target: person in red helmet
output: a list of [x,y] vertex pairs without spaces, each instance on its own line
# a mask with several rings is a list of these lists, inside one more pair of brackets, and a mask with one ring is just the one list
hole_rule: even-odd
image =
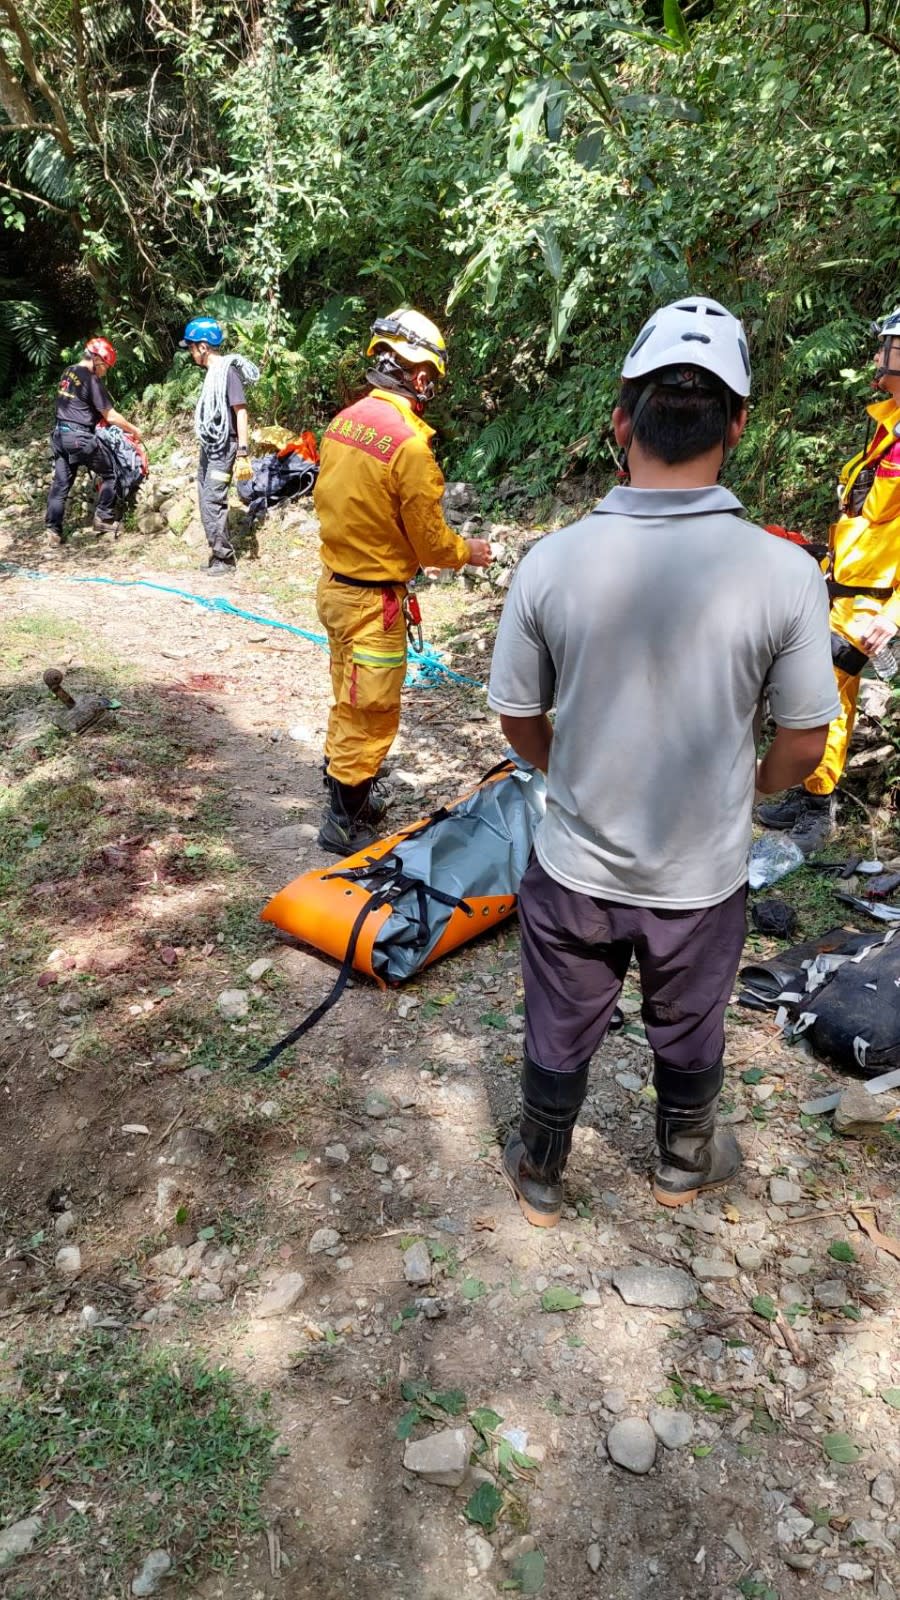
[[63,524],[67,499],[79,467],[83,466],[101,480],[93,522],[94,533],[117,534],[121,527],[116,515],[117,485],[110,456],[96,435],[97,424],[102,421],[116,425],[137,441],[141,438],[139,430],[114,408],[103,381],[117,359],[115,348],[106,338],[98,337],[87,341],[81,361],[68,366],[62,374],[57,392],[55,425],[51,437],[54,465],[53,479],[48,500],[45,521],[48,537],[55,543],[64,544],[65,537]]

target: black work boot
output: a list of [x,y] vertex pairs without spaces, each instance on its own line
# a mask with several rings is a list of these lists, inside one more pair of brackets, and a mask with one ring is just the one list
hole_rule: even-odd
[[761,825],[769,829],[784,831],[792,829],[803,813],[805,800],[807,792],[801,785],[787,790],[781,800],[766,802],[757,806],[756,817]]
[[701,1192],[732,1180],[743,1162],[741,1152],[731,1130],[717,1130],[715,1124],[716,1112],[724,1075],[724,1064],[722,1059],[712,1067],[696,1072],[679,1071],[656,1057],[654,1079],[657,1096],[656,1133],[658,1156],[653,1183],[654,1198],[665,1207],[676,1207],[693,1202]]
[[502,1156],[502,1172],[527,1221],[533,1226],[552,1227],[559,1223],[563,1202],[562,1177],[571,1148],[573,1131],[588,1085],[588,1062],[569,1072],[548,1071],[525,1054],[522,1072],[522,1110],[519,1129],[508,1137]]
[[[386,792],[379,772],[371,781],[371,785],[361,820],[373,825],[379,824],[385,816],[390,804],[390,797]],[[324,788],[329,789],[329,758],[327,754],[323,759],[321,770]]]
[[326,781],[330,797],[318,835],[318,842],[324,849],[342,856],[350,855],[376,842],[377,834],[371,825],[367,810],[372,783],[371,778],[355,785],[342,784],[327,773]]
[[807,857],[828,843],[835,833],[836,803],[833,794],[817,795],[804,791],[804,800],[802,812],[791,829],[789,836]]

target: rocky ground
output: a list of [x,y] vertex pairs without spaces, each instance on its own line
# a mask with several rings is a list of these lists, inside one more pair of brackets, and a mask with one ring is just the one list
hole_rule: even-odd
[[[0,1081],[4,1100],[0,1285],[1,1394],[20,1391],[27,1352],[53,1350],[64,1364],[97,1339],[181,1363],[196,1355],[235,1371],[247,1395],[267,1393],[282,1452],[264,1491],[262,1529],[222,1537],[216,1566],[185,1555],[190,1517],[158,1518],[159,1556],[109,1535],[122,1485],[96,1466],[75,1486],[62,1463],[44,1463],[28,1499],[3,1501],[16,1533],[0,1535],[0,1596],[81,1600],[130,1592],[209,1600],[484,1599],[503,1591],[570,1600],[799,1600],[828,1593],[892,1599],[900,1585],[897,1142],[890,1093],[860,1133],[799,1109],[843,1080],[758,1013],[731,1012],[724,1114],[742,1140],[746,1166],[730,1189],[675,1215],[654,1206],[648,1187],[654,1101],[634,973],[623,996],[627,1027],[599,1051],[570,1169],[566,1215],[555,1232],[529,1230],[500,1182],[497,1134],[514,1109],[523,1020],[515,925],[460,951],[396,993],[357,980],[332,1014],[270,1073],[251,1078],[246,1066],[330,988],[334,967],[256,920],[269,893],[321,859],[315,842],[328,665],[316,644],[155,590],[72,581],[109,576],[204,592],[183,469],[169,461],[188,514],[185,526],[135,527],[109,549],[82,536],[49,558],[40,543],[39,490],[6,505],[0,531],[0,597],[3,873]],[[503,752],[482,688],[503,580],[523,536],[497,528],[495,584],[434,583],[423,597],[427,632],[471,684],[439,676],[408,692],[391,785],[399,823],[454,795]],[[243,563],[226,593],[240,607],[314,631],[315,526],[297,507],[260,529],[258,560]],[[121,704],[81,735],[64,735],[40,676],[60,665],[73,692],[102,691]],[[797,874],[801,935],[841,919],[822,882]]]

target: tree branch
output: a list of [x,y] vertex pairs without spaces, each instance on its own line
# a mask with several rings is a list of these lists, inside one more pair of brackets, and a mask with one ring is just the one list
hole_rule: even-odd
[[86,61],[85,35],[80,0],[71,0],[71,6],[76,58],[76,73],[78,96],[88,133],[94,142],[100,143],[100,132],[89,98],[85,66]]
[[6,54],[0,44],[0,104],[11,122],[27,127],[33,118],[32,108],[21,84],[18,79]]
[[64,155],[75,159],[76,153],[69,126],[61,101],[36,62],[30,39],[13,0],[0,0],[0,9],[6,16],[19,46],[23,66],[27,76],[50,108],[54,120],[56,137]]
[[6,123],[0,123],[0,134],[23,132],[56,132],[55,124],[28,121],[19,123],[14,122]]
[[71,221],[71,213],[36,194],[18,188],[0,179],[0,188],[16,196],[33,202]]

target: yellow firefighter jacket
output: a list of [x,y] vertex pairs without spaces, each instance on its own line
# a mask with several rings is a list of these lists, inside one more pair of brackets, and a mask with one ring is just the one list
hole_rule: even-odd
[[412,578],[420,565],[460,569],[468,560],[467,543],[446,524],[441,505],[445,481],[430,448],[434,432],[399,394],[376,388],[332,419],[322,438],[320,469],[314,492],[314,505],[320,521],[321,560],[331,571],[360,580],[402,583]]
[[900,627],[900,405],[891,398],[867,407],[877,426],[871,443],[847,464],[840,475],[841,514],[830,530],[830,571],[836,582],[850,586],[893,590],[892,596],[878,608]]

